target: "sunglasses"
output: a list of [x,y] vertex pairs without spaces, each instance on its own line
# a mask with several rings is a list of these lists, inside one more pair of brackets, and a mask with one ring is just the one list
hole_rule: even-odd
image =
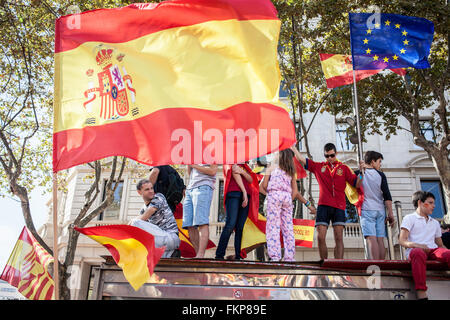
[[327,154],[329,155],[325,154],[324,155],[325,158],[331,158],[329,157],[334,158],[336,154]]

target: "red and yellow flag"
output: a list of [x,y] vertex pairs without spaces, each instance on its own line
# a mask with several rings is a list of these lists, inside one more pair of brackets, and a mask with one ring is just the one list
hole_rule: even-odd
[[131,285],[136,291],[148,280],[153,273],[154,268],[164,252],[165,248],[155,248],[153,235],[137,227],[126,225],[110,225],[94,227],[82,228],[75,227],[76,230],[101,244],[109,250],[118,266],[122,268],[124,276]]
[[[179,236],[180,240],[180,244],[179,248],[181,257],[191,258],[196,256],[196,253],[194,247],[186,230],[182,228],[183,212],[183,207],[180,202],[175,209],[174,215],[178,228]],[[206,249],[210,249],[216,247],[213,241],[209,240]]]
[[[327,87],[329,88],[333,88],[354,83],[353,82],[353,72],[352,57],[351,55],[331,54],[320,54],[320,58],[323,71],[326,79]],[[355,77],[356,81],[369,77],[382,71],[384,69],[378,69],[374,70],[355,70]],[[400,75],[404,75],[407,73],[403,67],[399,69],[389,69],[392,71]]]
[[277,49],[280,25],[276,10],[270,0],[175,0],[158,3],[134,4],[120,8],[95,10],[62,17],[56,20],[55,59],[55,99],[53,145],[53,170],[58,171],[72,166],[115,155],[122,155],[148,165],[202,163],[233,163],[250,159],[291,146],[295,141],[295,130],[286,107],[279,100],[278,92],[281,78],[277,60]]
[[49,273],[49,264],[54,261],[53,257],[40,245],[28,229],[24,227],[5,267],[1,275],[0,279],[6,281],[16,288],[22,295],[31,300],[50,300],[54,299],[54,282]]
[[[362,204],[363,206],[364,198],[364,192],[362,184],[359,188],[356,188],[352,186],[352,185],[347,182],[346,183],[345,194],[349,202],[355,206],[360,217],[361,216]],[[349,166],[350,172],[354,173],[352,169]]]

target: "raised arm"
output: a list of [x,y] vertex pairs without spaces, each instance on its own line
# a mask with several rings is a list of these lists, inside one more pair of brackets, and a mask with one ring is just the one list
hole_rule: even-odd
[[291,147],[291,149],[294,153],[294,154],[298,161],[300,161],[300,162],[304,167],[306,164],[306,158],[300,154],[300,153],[295,146],[295,145]]
[[155,186],[157,180],[160,172],[159,168],[154,167],[151,171],[149,177],[149,179],[153,186]]
[[209,176],[214,176],[217,172],[217,170],[218,166],[214,164],[213,165],[207,166],[191,165],[192,168],[194,168],[200,172],[204,174],[211,175]]

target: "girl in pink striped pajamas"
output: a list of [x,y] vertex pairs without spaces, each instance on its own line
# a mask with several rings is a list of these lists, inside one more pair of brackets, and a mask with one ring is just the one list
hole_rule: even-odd
[[293,227],[293,205],[292,201],[297,191],[295,175],[295,169],[293,160],[294,154],[291,149],[286,149],[279,152],[278,165],[274,164],[268,170],[261,183],[262,190],[267,193],[266,232],[266,239],[268,254],[272,261],[281,261],[281,252],[280,229],[283,236],[284,250],[284,261],[295,261],[295,241]]

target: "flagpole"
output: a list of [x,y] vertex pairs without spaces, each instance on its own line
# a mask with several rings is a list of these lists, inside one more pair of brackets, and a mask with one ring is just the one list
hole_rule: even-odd
[[[360,122],[359,109],[357,92],[356,79],[356,74],[355,69],[354,58],[352,42],[352,31],[350,26],[350,41],[352,60],[353,87],[354,91],[354,111],[356,119],[356,123],[358,140],[357,166],[360,167],[360,163],[363,157],[361,136],[360,127]],[[364,248],[365,260],[369,259],[369,252],[367,242],[364,236],[362,234],[362,239]],[[361,169],[361,175],[365,174],[362,167]],[[360,217],[358,214],[358,221],[360,225]],[[349,17],[349,26],[351,25],[350,20],[350,14]]]
[[53,175],[53,252],[54,262],[53,266],[54,294],[55,300],[59,300],[59,275],[58,244],[58,236],[57,201],[57,172],[54,172]]
[[360,129],[360,121],[359,110],[357,94],[356,77],[354,67],[352,71],[353,75],[353,79],[354,97],[354,110],[356,118],[356,122],[358,141],[358,165],[359,167],[359,163],[362,159],[362,153],[363,155],[362,147],[362,143]]

